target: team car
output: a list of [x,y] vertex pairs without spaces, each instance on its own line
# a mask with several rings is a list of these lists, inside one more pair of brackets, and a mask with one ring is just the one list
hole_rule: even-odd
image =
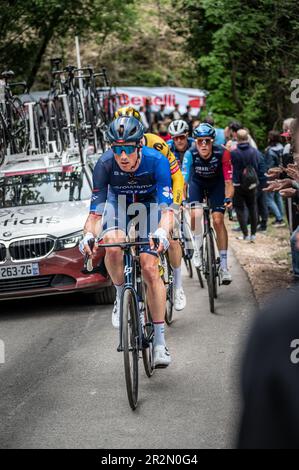
[[0,300],[76,292],[89,293],[99,303],[112,303],[115,298],[115,289],[108,276],[103,262],[104,250],[100,250],[94,264],[99,267],[91,274],[83,272],[83,258],[78,246],[83,236],[82,228],[88,214],[92,184],[92,171],[94,164],[94,158],[83,164],[77,155],[65,155],[60,158],[48,155],[18,155],[13,158],[7,158],[5,164],[0,169]]

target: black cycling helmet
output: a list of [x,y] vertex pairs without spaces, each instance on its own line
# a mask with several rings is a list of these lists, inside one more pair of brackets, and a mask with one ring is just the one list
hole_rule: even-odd
[[201,123],[199,126],[194,129],[193,134],[195,138],[203,138],[207,137],[213,139],[215,138],[216,134],[215,128],[209,124],[207,123]]
[[139,120],[132,116],[128,116],[126,117],[119,117],[113,120],[110,124],[107,133],[107,137],[110,143],[128,143],[133,142],[137,144],[140,142],[143,137],[144,133],[144,128],[142,124]]

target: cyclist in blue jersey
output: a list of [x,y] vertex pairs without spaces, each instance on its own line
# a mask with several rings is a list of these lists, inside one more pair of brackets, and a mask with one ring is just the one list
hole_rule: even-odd
[[[170,166],[168,160],[160,153],[154,149],[140,145],[145,132],[142,123],[134,117],[120,117],[113,120],[108,129],[107,136],[111,144],[111,149],[105,152],[96,165],[93,176],[93,191],[90,208],[90,213],[84,227],[84,238],[81,243],[81,250],[85,253],[92,254],[88,245],[89,240],[100,235],[105,243],[117,243],[125,241],[133,218],[135,225],[135,229],[141,241],[147,241],[151,232],[160,242],[157,252],[161,252],[167,249],[169,245],[168,239],[173,228],[172,195]],[[166,304],[166,294],[165,287],[159,273],[157,253],[154,249],[153,242],[141,249],[140,262],[147,287],[148,301],[154,324],[154,359],[155,367],[167,367],[171,361],[170,355],[166,346],[164,332],[164,320]],[[106,267],[117,291],[117,296],[112,315],[112,322],[114,327],[119,328],[120,302],[120,295],[124,285],[124,277],[123,254],[120,248],[107,248],[105,259]]]
[[213,144],[216,133],[214,128],[210,124],[202,123],[194,131],[194,135],[196,139],[196,145],[185,153],[183,164],[183,173],[186,184],[189,184],[189,201],[192,205],[191,214],[191,219],[192,227],[195,232],[196,249],[194,253],[194,263],[196,267],[201,267],[201,262],[200,251],[202,244],[202,234],[201,223],[195,223],[201,220],[202,214],[202,210],[200,206],[204,199],[205,195],[207,195],[211,204],[213,223],[217,236],[217,241],[221,262],[219,272],[222,284],[230,284],[232,280],[231,274],[228,270],[227,260],[228,236],[224,221],[225,208],[232,207],[232,199],[234,191],[232,181],[232,169],[230,152]]
[[195,141],[192,137],[188,137],[188,133],[189,127],[187,123],[181,119],[179,120],[175,120],[171,122],[169,126],[168,131],[172,138],[171,140],[167,141],[168,147],[169,145],[171,152],[175,155],[181,167],[183,161],[184,155],[187,150],[191,148]]

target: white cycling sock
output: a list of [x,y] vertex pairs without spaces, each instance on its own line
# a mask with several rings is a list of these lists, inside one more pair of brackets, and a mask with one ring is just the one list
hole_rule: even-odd
[[124,283],[120,285],[115,285],[116,290],[116,294],[117,300],[120,300],[121,293],[123,289]]
[[219,255],[220,253],[220,264],[222,269],[226,270],[228,269],[227,258],[227,250],[220,250]]
[[153,322],[154,326],[154,346],[162,345],[165,346],[165,339],[164,332],[165,330],[164,321],[162,322]]
[[174,280],[174,284],[177,289],[181,288],[182,286],[182,282],[181,267],[177,268],[173,268]]

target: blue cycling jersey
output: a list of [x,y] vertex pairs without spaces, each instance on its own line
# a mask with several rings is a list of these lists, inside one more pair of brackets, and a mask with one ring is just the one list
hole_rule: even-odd
[[116,161],[112,150],[106,151],[96,164],[93,175],[93,191],[90,208],[90,212],[101,215],[104,211],[104,206],[107,199],[108,191],[116,195],[127,195],[127,202],[146,201],[156,202],[160,205],[169,205],[173,203],[171,175],[169,162],[167,158],[159,152],[149,147],[143,146],[141,150],[141,162],[137,170],[133,173],[123,172],[118,165]]
[[182,152],[180,152],[176,149],[175,144],[173,139],[167,141],[167,145],[168,145],[171,151],[175,156],[177,160],[181,163],[182,163],[184,155],[185,152],[190,149],[195,141],[193,138],[189,137],[187,138],[188,144],[186,150],[185,150]]
[[211,157],[208,159],[203,159],[200,155],[196,147],[189,150],[185,153],[182,171],[186,183],[190,182],[190,175],[193,180],[200,181],[214,180],[220,177],[221,178],[227,180],[231,179],[231,165],[229,152],[224,152],[223,148],[213,145],[213,149]]

